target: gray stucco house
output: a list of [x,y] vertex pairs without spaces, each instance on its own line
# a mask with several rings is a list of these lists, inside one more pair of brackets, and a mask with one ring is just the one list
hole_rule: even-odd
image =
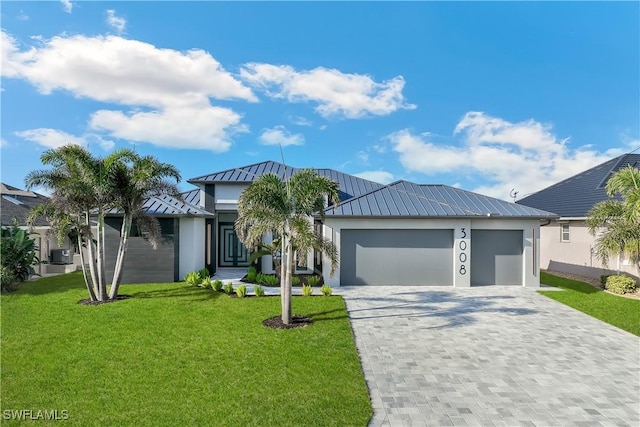
[[[323,274],[327,283],[333,286],[350,285],[431,285],[464,287],[491,284],[539,287],[540,223],[558,217],[546,211],[512,203],[443,185],[423,185],[402,181],[384,185],[330,169],[316,169],[318,173],[339,183],[341,203],[325,208],[323,220],[319,214],[314,220],[316,228],[337,245],[340,253],[340,266],[333,277],[329,277],[329,265],[320,254],[309,252],[298,272]],[[283,178],[294,173],[297,169],[271,161],[220,171],[190,179],[195,188],[183,194],[184,203],[167,196],[147,201],[147,213],[160,217],[166,239],[162,249],[151,251],[142,236],[132,238],[125,265],[123,283],[134,283],[181,280],[187,272],[205,267],[214,275],[219,269],[248,266],[249,252],[238,239],[234,231],[239,195],[253,180],[265,173],[273,173]],[[115,241],[118,233],[118,217],[114,216],[107,221]],[[271,272],[271,259],[263,256],[261,268],[265,272]]]
[[603,274],[613,274],[618,270],[637,276],[639,271],[630,261],[620,257],[612,259],[609,266],[604,266],[594,254],[595,237],[589,233],[585,221],[591,208],[597,203],[608,199],[605,188],[606,182],[617,170],[629,166],[639,168],[640,154],[624,154],[564,180],[517,201],[518,204],[556,213],[558,217],[541,226],[541,268],[596,278]]

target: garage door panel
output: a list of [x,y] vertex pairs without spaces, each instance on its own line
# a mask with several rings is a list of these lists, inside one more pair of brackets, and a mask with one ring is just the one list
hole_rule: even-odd
[[453,230],[341,230],[341,284],[346,285],[453,285]]
[[472,230],[471,237],[471,286],[492,285],[522,285],[522,269],[523,237],[522,230]]

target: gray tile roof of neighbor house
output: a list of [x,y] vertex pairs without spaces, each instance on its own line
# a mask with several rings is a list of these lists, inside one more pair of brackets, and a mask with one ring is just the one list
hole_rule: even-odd
[[[11,226],[15,218],[20,225],[25,225],[30,209],[47,201],[49,199],[45,196],[31,191],[26,191],[0,182],[0,194],[1,226]],[[44,218],[37,218],[32,225],[39,226],[48,226],[49,222]]]
[[493,218],[497,217],[512,218],[555,218],[557,215],[537,209],[524,206],[444,185],[421,185],[405,181],[399,181],[325,209],[325,216],[342,217],[483,217]]
[[613,173],[629,165],[638,168],[640,160],[640,154],[624,154],[571,177],[519,200],[515,203],[556,213],[561,217],[570,217],[583,218],[587,216],[590,209],[597,203],[608,199],[605,188],[606,182]]

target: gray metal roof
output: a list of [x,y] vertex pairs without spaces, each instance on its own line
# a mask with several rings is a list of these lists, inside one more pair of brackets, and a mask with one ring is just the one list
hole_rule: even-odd
[[[145,214],[153,216],[194,216],[198,217],[209,216],[213,216],[213,214],[193,204],[181,201],[176,198],[169,195],[163,195],[161,196],[155,196],[147,199],[143,206]],[[114,209],[108,212],[108,215],[120,215],[120,213]]]
[[640,154],[624,154],[583,172],[521,199],[515,203],[556,213],[561,217],[586,217],[590,209],[597,203],[608,199],[605,188],[605,184],[611,175],[620,169],[630,165],[639,168]]
[[[8,226],[12,225],[14,219],[18,221],[19,225],[26,226],[26,222],[30,209],[47,201],[49,197],[33,192],[23,190],[0,182],[0,200],[1,222],[1,226]],[[49,222],[44,218],[36,218],[33,225],[38,226],[48,226]]]
[[443,185],[421,185],[405,181],[398,181],[360,196],[343,202],[338,205],[327,208],[324,212],[326,216],[341,217],[492,217],[518,218],[556,218],[554,214],[540,210],[508,202],[456,188]]
[[196,189],[181,193],[182,197],[183,197],[184,201],[194,206],[200,206],[200,189]]

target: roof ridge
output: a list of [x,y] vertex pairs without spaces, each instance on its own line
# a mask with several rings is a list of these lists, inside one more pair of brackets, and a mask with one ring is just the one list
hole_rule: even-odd
[[[198,176],[187,180],[189,182],[211,175],[218,174],[222,174],[233,171],[239,171],[246,174],[250,174],[242,169],[248,168],[262,164],[267,163],[275,163],[282,166],[287,167],[288,165],[275,161],[271,160],[264,160],[262,161],[251,164],[238,167],[229,168],[221,171],[217,171]],[[288,166],[296,170],[298,169],[292,166]]]
[[[597,188],[599,188],[604,187],[604,186],[608,180],[614,170],[616,170],[624,161],[627,157],[633,155],[632,153],[627,153],[618,157],[618,161],[613,165],[605,175],[602,180],[598,183]],[[609,160],[611,161],[616,159],[616,158]]]

